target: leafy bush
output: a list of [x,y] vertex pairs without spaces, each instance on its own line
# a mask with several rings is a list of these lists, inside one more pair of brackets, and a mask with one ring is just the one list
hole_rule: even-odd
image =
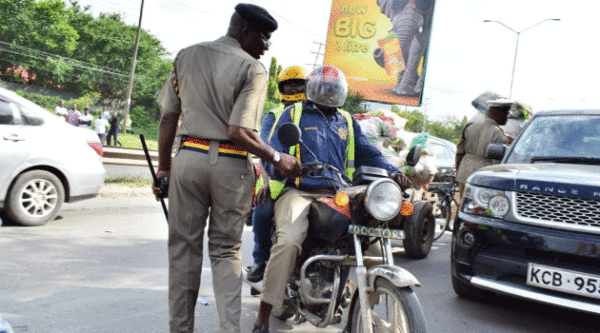
[[[53,96],[31,93],[26,93],[21,90],[17,90],[16,93],[21,96],[31,101],[52,112],[54,112],[55,108],[59,103],[62,98],[58,96]],[[70,108],[73,104],[77,104],[78,110],[83,110],[84,107],[89,107],[97,103],[100,98],[100,94],[96,92],[93,92],[81,97],[73,99],[64,100],[64,104],[66,108]]]

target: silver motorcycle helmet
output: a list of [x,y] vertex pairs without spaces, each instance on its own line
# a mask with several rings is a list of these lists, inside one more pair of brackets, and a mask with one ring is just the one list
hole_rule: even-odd
[[348,91],[348,85],[344,73],[336,67],[329,65],[325,65],[314,69],[308,77],[306,84],[306,95],[308,100],[318,104],[330,107],[343,107]]

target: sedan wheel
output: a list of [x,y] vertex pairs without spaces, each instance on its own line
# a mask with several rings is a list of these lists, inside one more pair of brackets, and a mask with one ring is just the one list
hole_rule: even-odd
[[41,170],[35,170],[24,173],[19,176],[9,192],[6,209],[6,213],[9,219],[16,223],[28,226],[37,226],[45,224],[46,222],[55,218],[61,208],[65,195],[63,186],[60,180],[53,174],[49,172]]

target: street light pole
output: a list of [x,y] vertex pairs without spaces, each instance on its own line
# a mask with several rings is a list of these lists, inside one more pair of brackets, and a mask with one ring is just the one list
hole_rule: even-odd
[[483,20],[484,23],[488,23],[493,22],[497,23],[503,26],[516,34],[517,36],[515,49],[513,65],[511,79],[509,98],[512,98],[512,94],[516,64],[518,51],[519,41],[521,33],[527,31],[544,22],[549,21],[560,21],[560,19],[545,19],[521,31],[517,31],[503,23],[497,20]]

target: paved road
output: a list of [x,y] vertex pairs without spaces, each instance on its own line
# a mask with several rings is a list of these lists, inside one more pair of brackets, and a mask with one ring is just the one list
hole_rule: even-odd
[[[107,332],[167,332],[167,265],[166,242],[167,226],[159,204],[151,198],[131,199],[96,199],[65,205],[60,218],[42,227],[32,228],[4,226],[0,229],[0,314],[14,326],[15,332],[74,333]],[[445,235],[434,245],[434,249],[428,258],[418,261],[407,259],[400,248],[396,249],[396,263],[411,271],[424,285],[417,292],[425,310],[429,332],[472,333],[494,332],[509,333],[574,333],[599,332],[598,317],[507,298],[497,298],[484,302],[475,302],[458,298],[451,289],[449,278],[449,235]],[[198,305],[196,316],[196,332],[217,332],[215,307],[212,293],[209,263],[206,259],[200,297],[208,302],[207,306]],[[259,299],[249,295],[249,288],[244,285],[242,321],[245,331],[249,332],[258,307]],[[272,319],[271,332],[341,332],[340,326],[319,331],[308,324],[295,326]],[[251,230],[247,227],[244,233],[243,257],[244,265],[251,265]]]

